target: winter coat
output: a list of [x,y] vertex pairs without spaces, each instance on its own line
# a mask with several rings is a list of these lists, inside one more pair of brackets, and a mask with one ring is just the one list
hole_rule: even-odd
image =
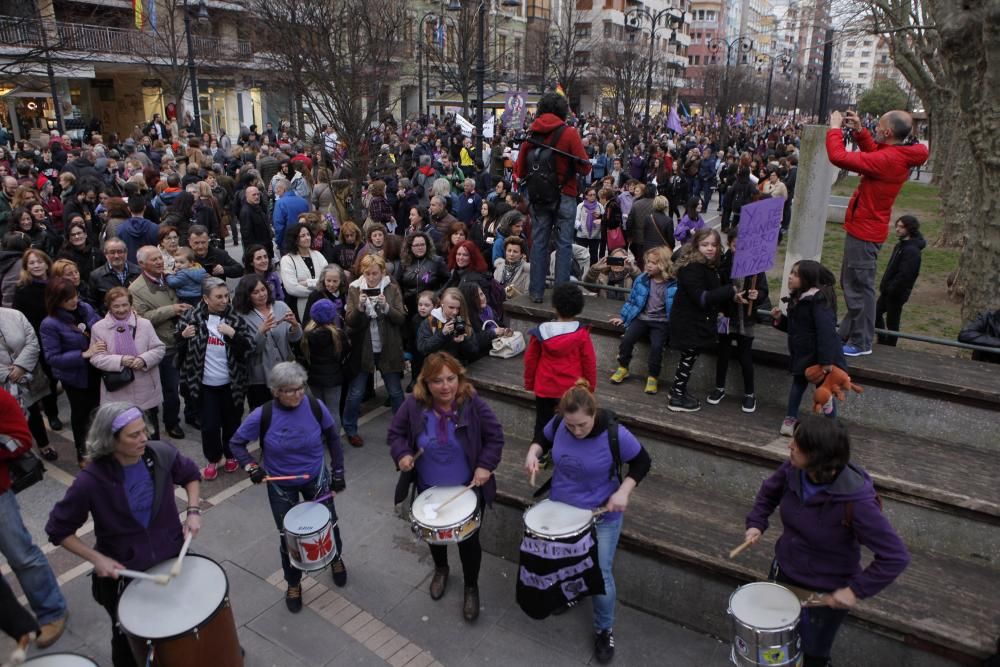
[[243,276],[244,272],[243,266],[230,256],[228,252],[224,249],[210,246],[207,250],[206,255],[202,257],[196,257],[196,261],[204,268],[209,275],[214,275],[214,268],[220,265],[223,269],[223,276],[217,276],[226,279],[235,278],[239,278]]
[[[401,373],[404,367],[402,327],[406,319],[400,289],[390,281],[389,277],[384,276],[379,287],[386,299],[387,310],[378,310],[375,322],[381,342],[378,369],[385,373],[392,372]],[[372,321],[366,308],[360,306],[360,290],[367,287],[367,283],[363,275],[349,285],[346,312],[346,322],[351,340],[351,361],[350,366],[352,375],[359,371],[372,372],[376,369],[370,326]]]
[[529,340],[524,361],[524,388],[543,398],[559,398],[581,378],[587,379],[592,391],[597,389],[596,358],[589,327],[576,321],[564,322],[553,321],[544,323],[528,331]]
[[238,217],[242,242],[247,249],[253,244],[262,244],[268,252],[269,257],[273,254],[272,239],[272,231],[267,219],[267,214],[260,205],[243,204]]
[[[480,467],[490,471],[496,470],[500,462],[504,445],[503,427],[487,403],[475,393],[458,408],[458,418],[454,434],[464,451],[471,470]],[[418,439],[424,432],[426,420],[425,412],[428,408],[409,395],[396,412],[389,427],[387,437],[392,459],[397,463],[405,455],[415,456],[419,449]],[[492,476],[481,488],[485,504],[491,505],[496,495],[496,477]]]
[[[299,321],[303,320],[306,300],[315,289],[323,270],[327,264],[326,258],[318,251],[310,250],[310,257],[314,268],[311,274],[303,259],[297,252],[286,254],[280,259],[279,267],[282,284],[287,296],[294,297]],[[298,282],[302,279],[313,281],[312,286],[304,286]]]
[[[775,557],[783,573],[797,584],[816,591],[827,592],[849,586],[859,599],[872,597],[892,583],[908,567],[910,556],[905,545],[884,515],[871,478],[860,466],[849,463],[830,485],[825,485],[808,500],[804,500],[802,476],[806,474],[787,461],[761,485],[752,510],[746,518],[746,528],[768,529],[770,515],[779,508],[783,531],[775,546]],[[875,555],[868,567],[862,568],[861,549],[862,544]]]
[[337,336],[340,342],[339,350],[333,343],[331,331],[325,327],[317,327],[305,333],[306,346],[308,361],[308,384],[313,387],[329,388],[343,385],[346,379],[346,366],[349,353],[349,342],[342,329],[338,329]]
[[[138,356],[147,364],[144,370],[133,370],[134,381],[114,392],[109,392],[102,381],[100,390],[102,402],[111,401],[124,401],[145,410],[157,407],[163,402],[163,397],[158,366],[164,357],[166,349],[164,344],[157,335],[151,322],[132,313],[129,318],[128,327],[133,336]],[[123,368],[122,354],[115,349],[116,330],[118,323],[110,313],[94,325],[92,333],[92,341],[105,341],[108,352],[95,354],[89,362],[101,372],[117,372]]]
[[530,277],[530,265],[526,259],[523,259],[508,283],[503,284],[504,269],[507,261],[503,258],[498,258],[494,263],[494,269],[493,280],[504,287],[505,292],[507,299],[511,299],[521,294],[527,293],[529,289]]
[[928,243],[919,233],[915,236],[898,242],[893,250],[880,283],[880,293],[882,297],[896,303],[905,303],[909,297],[920,271],[921,263],[921,253]]
[[747,276],[743,278],[731,279],[732,263],[735,255],[731,252],[727,251],[723,255],[718,270],[721,284],[732,283],[740,292],[751,289],[751,285],[758,291],[758,298],[753,302],[752,309],[748,312],[746,304],[739,304],[734,301],[727,304],[721,310],[723,315],[729,318],[729,333],[742,335],[750,337],[754,335],[753,328],[757,321],[756,310],[762,307],[770,307],[769,290],[766,274],[762,272],[753,277]]
[[418,294],[422,291],[427,290],[436,292],[449,278],[449,273],[443,258],[437,256],[432,260],[425,257],[414,261],[410,265],[399,264],[396,279],[401,290],[408,313],[412,314],[416,312],[416,303]]
[[979,314],[971,321],[964,325],[958,337],[959,342],[997,348],[997,353],[973,351],[973,360],[986,361],[1000,364],[1000,309],[991,311],[983,312]]
[[577,207],[574,226],[576,238],[583,239],[598,239],[602,237],[602,233],[601,224],[604,211],[601,204],[597,203],[593,214],[592,227],[588,232],[587,225],[588,212],[585,207],[585,204],[581,202]]
[[[200,398],[208,339],[208,318],[210,314],[203,300],[190,310],[178,321],[175,331],[175,340],[177,344],[177,359],[181,380],[187,387],[189,398],[192,404],[196,404]],[[249,383],[249,358],[255,347],[254,333],[236,313],[231,306],[227,306],[226,310],[220,315],[222,322],[233,328],[236,333],[231,337],[225,339],[228,366],[233,403],[237,406],[242,406]],[[195,325],[196,334],[190,338],[185,338],[180,334],[188,324]]]
[[18,285],[15,289],[11,307],[20,312],[26,317],[37,334],[39,333],[41,323],[46,318],[47,314],[44,297],[47,283],[33,280],[24,285]]
[[48,379],[41,367],[41,350],[39,340],[34,329],[28,320],[21,312],[7,308],[0,308],[0,386],[12,393],[9,378],[10,367],[16,365],[26,371],[17,386],[17,399],[20,405],[29,407],[50,393]]
[[[634,281],[626,302],[621,306],[620,317],[623,321],[623,326],[627,328],[631,322],[643,312],[648,301],[652,278],[643,271]],[[671,279],[667,284],[666,299],[666,311],[669,317],[674,299],[677,291],[677,282]]]
[[292,327],[290,323],[281,320],[290,312],[289,306],[282,302],[276,301],[272,304],[272,313],[274,320],[281,323],[265,334],[261,334],[259,330],[265,321],[255,309],[251,309],[249,313],[239,315],[254,337],[254,352],[248,357],[249,371],[249,381],[251,385],[266,385],[272,368],[278,363],[295,360],[291,344],[300,341],[304,332],[301,326]]
[[[575,198],[578,196],[578,184],[574,174],[583,175],[590,173],[592,167],[577,130],[573,127],[566,127],[555,146],[557,150],[577,156],[580,160],[571,163],[569,159],[557,153],[554,158],[556,169],[560,182],[564,184],[561,191],[563,195]],[[546,142],[560,126],[565,125],[565,121],[552,113],[542,113],[532,122],[529,131],[542,142]],[[524,143],[521,147],[514,169],[514,178],[523,182],[527,175],[529,149],[532,144]]]
[[464,364],[470,364],[480,357],[478,339],[471,330],[471,323],[466,322],[467,332],[462,341],[457,341],[451,336],[445,335],[441,330],[447,322],[440,307],[433,309],[429,316],[420,323],[417,334],[416,343],[417,350],[425,356],[437,352],[446,352],[457,358]]
[[734,292],[732,285],[721,285],[716,269],[704,263],[695,262],[682,267],[677,273],[677,289],[669,315],[671,336],[670,347],[677,350],[702,349],[714,347],[717,341],[717,313],[733,298]]
[[174,327],[179,316],[174,312],[174,305],[179,302],[173,290],[165,282],[162,286],[152,281],[144,274],[132,282],[128,289],[132,297],[134,311],[140,316],[148,320],[165,346],[165,354],[172,354],[175,350],[175,334]]
[[71,260],[76,263],[81,276],[81,283],[88,283],[92,272],[101,267],[106,265],[106,259],[100,250],[96,247],[88,246],[82,251],[72,246],[68,246],[58,252],[58,258],[63,258]]
[[274,237],[279,249],[285,248],[285,232],[296,224],[300,215],[309,211],[309,202],[294,192],[286,191],[284,195],[276,200],[272,214]]
[[854,133],[855,141],[860,151],[847,153],[843,141],[843,134],[839,128],[827,130],[826,145],[829,159],[835,166],[858,173],[861,177],[860,183],[850,200],[845,216],[844,230],[859,240],[881,244],[888,236],[892,206],[902,186],[909,178],[909,170],[925,163],[930,155],[927,146],[919,143],[908,145],[877,144],[867,129],[861,129]]
[[124,283],[119,280],[116,272],[112,271],[107,263],[96,269],[91,274],[88,283],[91,295],[98,308],[103,311],[104,299],[108,291],[115,287],[128,287],[141,273],[141,269],[135,264],[131,262],[126,262],[126,279]]
[[806,368],[815,364],[826,365],[835,365],[847,371],[847,365],[843,352],[843,345],[838,334],[836,316],[833,309],[818,292],[814,293],[810,290],[802,295],[795,304],[789,306],[787,315],[782,315],[775,325],[780,329],[788,332],[788,342],[790,371],[795,375],[803,375]]
[[137,252],[139,248],[148,245],[157,246],[158,227],[147,219],[139,217],[131,217],[115,229],[114,235],[126,244],[127,254],[127,260],[132,263],[137,263]]
[[[53,377],[67,385],[79,389],[94,388],[91,384],[90,364],[81,354],[91,346],[91,328],[100,319],[93,308],[84,302],[80,302],[74,317],[73,313],[61,309],[54,315],[46,317],[42,322],[40,328],[40,339],[45,360],[51,369]],[[77,324],[77,320],[87,326],[83,332]]]

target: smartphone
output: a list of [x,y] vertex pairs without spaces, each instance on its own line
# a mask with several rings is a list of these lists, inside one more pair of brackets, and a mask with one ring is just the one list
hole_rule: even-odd
[[381,290],[378,288],[366,288],[361,291],[367,296],[372,297],[376,297],[381,294]]
[[625,257],[608,257],[607,264],[610,266],[625,266]]

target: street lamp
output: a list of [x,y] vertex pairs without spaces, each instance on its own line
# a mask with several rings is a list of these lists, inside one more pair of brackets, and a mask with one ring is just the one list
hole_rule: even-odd
[[[766,100],[765,124],[771,113],[772,86],[775,62],[780,62],[782,65],[782,72],[787,73],[791,63],[791,58],[786,52],[778,56],[774,56],[767,54],[758,54],[758,63],[766,59],[770,61],[767,87]],[[757,70],[760,71],[760,63]]]
[[[485,27],[487,11],[490,0],[479,0],[477,11],[477,53],[475,70],[478,102],[478,106],[476,114],[476,140],[475,153],[480,156],[482,148],[484,117],[485,44]],[[450,0],[447,9],[451,11],[460,11],[462,7],[461,0]],[[517,7],[521,5],[521,0],[502,0],[501,5],[505,7]]]
[[643,7],[637,7],[627,12],[625,16],[627,26],[633,30],[639,30],[643,18],[648,19],[650,26],[649,57],[646,87],[645,122],[649,125],[652,88],[655,34],[659,27],[672,27],[671,40],[675,39],[677,31],[684,25],[684,13],[673,8],[665,8],[654,14],[649,10]]
[[[201,136],[201,124],[200,105],[192,35],[188,0],[184,0],[183,9],[187,48],[187,59],[193,107],[193,122],[192,133],[199,137]],[[206,24],[209,20],[209,15],[204,0],[198,1],[196,20],[200,24]]]
[[[433,12],[428,12],[423,15],[418,23],[417,30],[418,65],[419,111],[419,115],[425,115],[425,92],[423,68],[424,55],[423,48],[425,39],[424,28],[424,24],[428,18],[435,18],[438,16]],[[445,20],[442,15],[439,20]],[[430,74],[428,71],[428,79]]]
[[[554,41],[548,43],[542,47],[542,71],[540,83],[540,92],[544,94],[548,76],[549,62],[557,64],[560,59],[562,54],[561,49],[561,45],[559,41]],[[558,77],[558,66],[552,68],[556,70],[555,76]]]

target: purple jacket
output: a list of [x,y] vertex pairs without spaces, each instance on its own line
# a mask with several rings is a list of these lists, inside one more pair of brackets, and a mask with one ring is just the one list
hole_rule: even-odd
[[[475,393],[461,408],[456,429],[456,437],[461,443],[471,468],[481,467],[494,472],[500,462],[504,443],[502,426],[488,404]],[[418,449],[417,440],[425,429],[425,407],[410,395],[395,414],[387,433],[391,457],[396,462],[406,454],[415,455]],[[495,475],[482,488],[485,503],[491,504],[496,494]]]
[[154,498],[149,527],[145,528],[132,515],[126,495],[122,465],[111,455],[98,458],[82,470],[64,496],[54,507],[45,528],[51,542],[58,545],[67,537],[74,534],[86,521],[89,513],[94,521],[97,551],[123,564],[126,568],[143,571],[178,554],[183,542],[183,533],[174,496],[174,485],[184,486],[201,478],[196,464],[166,442],[150,441],[142,458],[153,471]]
[[[47,316],[40,325],[40,340],[45,361],[51,366],[53,377],[72,387],[84,389],[89,387],[90,364],[81,354],[90,347],[91,337],[81,332],[73,318],[72,314],[67,311],[60,309],[55,316]],[[80,299],[78,309],[81,318],[86,322],[88,329],[101,319],[90,305]]]
[[[807,501],[803,501],[800,472],[787,461],[764,482],[746,519],[746,527],[767,530],[769,517],[778,506],[784,530],[776,545],[776,558],[786,576],[805,587],[820,591],[830,591],[849,586],[859,599],[875,595],[894,581],[910,563],[910,556],[904,544],[882,512],[871,478],[862,468],[850,463],[827,488],[819,491]],[[873,551],[874,558],[867,568],[861,569],[860,544]],[[853,518],[847,522],[848,505]]]

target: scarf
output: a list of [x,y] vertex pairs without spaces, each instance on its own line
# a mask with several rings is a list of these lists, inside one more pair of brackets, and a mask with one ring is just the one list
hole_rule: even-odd
[[444,411],[440,410],[435,404],[432,409],[437,418],[436,429],[436,437],[439,444],[443,446],[448,440],[448,422],[451,421],[457,428],[458,420],[458,413],[453,402],[451,409]]
[[119,319],[111,315],[111,319],[115,325],[114,332],[114,340],[113,345],[114,353],[119,355],[136,356],[139,354],[135,345],[134,334],[137,322],[129,323],[132,318],[132,312],[124,319]]
[[314,236],[310,247],[313,250],[321,251],[323,249],[324,239],[324,231],[319,231]]
[[584,201],[583,206],[587,213],[587,218],[586,225],[588,237],[592,236],[594,227],[595,212],[596,212],[598,204],[597,202]]
[[512,264],[505,262],[503,266],[502,281],[502,285],[506,286],[510,283],[516,273],[522,265],[524,260],[523,259],[514,264]]

